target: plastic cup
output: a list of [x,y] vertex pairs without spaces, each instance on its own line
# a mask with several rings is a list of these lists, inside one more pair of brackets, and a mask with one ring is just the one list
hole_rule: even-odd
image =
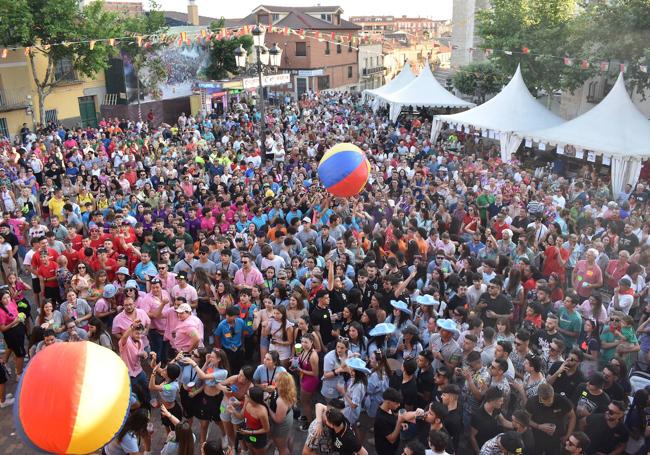
[[294,347],[295,351],[295,352],[298,356],[302,351],[302,344],[300,343],[296,343]]

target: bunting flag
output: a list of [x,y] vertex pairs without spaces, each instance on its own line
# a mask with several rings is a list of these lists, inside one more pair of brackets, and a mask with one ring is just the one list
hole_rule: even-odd
[[207,31],[206,29],[202,29],[200,32],[201,37],[206,38],[207,36]]
[[114,46],[115,44],[115,40],[114,38],[110,38],[108,41],[108,43],[110,46]]
[[305,33],[304,29],[300,29],[298,32],[298,34],[301,39],[305,39]]
[[92,50],[94,49],[96,41],[95,40],[91,40],[89,43],[89,49]]
[[571,58],[565,56],[563,59],[563,64],[567,66],[572,66],[573,62]]
[[31,48],[29,47],[25,47],[24,50],[24,55],[27,56],[30,54],[31,50]]
[[487,48],[489,49],[484,49],[484,52],[486,57],[490,57],[493,53],[493,49],[491,49]]
[[588,60],[584,59],[583,59],[580,65],[580,68],[584,70],[588,69],[590,65]]
[[333,41],[335,41],[335,32],[331,32],[330,36],[330,40]]
[[288,36],[289,32],[289,28],[285,26],[283,30],[283,35]]
[[316,40],[317,39],[320,42],[324,41],[322,40],[320,31],[316,31],[314,36]]
[[620,73],[621,72],[625,73],[627,69],[627,64],[625,63],[620,63],[619,66]]
[[647,65],[639,65],[639,70],[644,73],[647,73],[648,72],[648,68]]
[[603,61],[599,63],[599,68],[601,72],[605,72],[609,70],[609,62]]
[[7,58],[8,54],[8,50],[7,48],[3,48],[0,55],[3,59]]
[[136,42],[138,47],[142,47],[143,37],[141,35],[137,35],[139,36],[136,36]]
[[525,55],[529,54],[530,52],[529,48],[527,47],[523,47],[522,49],[522,53]]
[[503,52],[507,55],[513,55],[513,52],[511,51],[506,50]]

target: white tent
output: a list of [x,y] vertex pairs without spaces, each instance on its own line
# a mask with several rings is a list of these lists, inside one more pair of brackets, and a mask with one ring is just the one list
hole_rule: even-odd
[[403,107],[413,106],[416,107],[467,108],[475,106],[474,104],[463,100],[455,96],[442,87],[433,75],[429,67],[428,61],[425,61],[425,65],[419,76],[403,88],[386,95],[377,95],[377,99],[384,100],[390,107],[390,117],[391,121],[396,121]]
[[650,122],[633,103],[625,87],[623,73],[621,73],[613,87],[608,94],[599,104],[580,116],[554,127],[533,131],[525,131],[517,133],[518,137],[542,143],[561,146],[571,145],[582,150],[588,150],[611,159],[611,175],[613,195],[616,198],[627,182],[633,186],[638,182],[643,160],[650,158]]
[[519,66],[510,81],[495,97],[480,105],[464,112],[450,115],[438,115],[434,117],[431,134],[431,139],[434,143],[440,131],[443,123],[447,123],[474,127],[478,129],[494,131],[500,141],[502,161],[508,162],[521,143],[521,138],[515,136],[514,131],[528,131],[556,126],[564,122],[562,118],[552,113],[534,98],[528,90],[522,76]]
[[[371,98],[375,98],[380,95],[385,95],[401,89],[415,79],[415,76],[411,70],[410,64],[406,63],[398,75],[382,86],[376,89],[368,90],[364,90],[363,95],[366,101]],[[377,107],[373,102],[373,107],[376,111]]]

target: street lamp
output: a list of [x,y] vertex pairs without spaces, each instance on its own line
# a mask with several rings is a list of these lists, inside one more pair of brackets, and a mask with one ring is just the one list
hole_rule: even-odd
[[265,71],[272,67],[274,69],[280,66],[282,51],[275,42],[271,48],[265,47],[265,29],[258,24],[253,28],[252,32],[256,58],[255,62],[247,69],[247,51],[240,45],[234,52],[237,66],[252,75],[257,75],[258,79],[258,89],[259,105],[261,116],[261,144],[262,151],[264,151],[265,123],[265,103],[263,89],[263,82],[262,77]]

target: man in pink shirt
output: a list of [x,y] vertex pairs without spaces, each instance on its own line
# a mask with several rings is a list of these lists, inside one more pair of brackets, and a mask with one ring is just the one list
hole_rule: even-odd
[[187,302],[184,297],[178,297],[168,304],[164,305],[160,305],[153,311],[154,317],[161,317],[165,320],[164,339],[164,343],[166,343],[168,347],[168,358],[172,358],[175,356],[173,352],[174,348],[172,348],[176,329],[180,322],[176,309],[182,304]]
[[[122,336],[125,331],[136,321],[140,321],[144,328],[144,334],[148,331],[151,321],[146,311],[141,309],[136,308],[133,298],[127,297],[123,303],[123,310],[115,316],[112,326],[112,335],[117,338]],[[148,346],[148,342],[147,338],[143,336],[142,338],[145,346]]]
[[[157,269],[159,273],[156,278],[159,278],[161,281],[162,288],[168,292],[171,293],[172,290],[177,284],[176,274],[169,272],[169,266],[165,263],[159,262]],[[162,255],[162,249],[161,252]]]
[[166,325],[166,320],[158,310],[159,305],[163,307],[171,302],[169,293],[162,288],[162,283],[160,279],[156,277],[150,280],[150,292],[144,295],[140,300],[140,308],[145,311],[151,320],[151,325],[148,336],[151,346],[152,351],[156,353],[157,357],[160,362],[166,362],[169,344],[164,342],[164,337]]
[[118,344],[120,356],[126,365],[130,378],[133,383],[138,383],[142,386],[142,390],[148,393],[148,381],[141,365],[141,360],[147,358],[148,354],[144,350],[144,344],[143,339],[144,327],[141,321],[137,320],[130,324],[122,334]]
[[253,266],[252,259],[249,254],[242,254],[241,259],[242,268],[235,273],[234,282],[236,288],[240,290],[245,288],[250,289],[255,286],[263,284],[264,281],[261,273],[257,268]]
[[192,308],[196,308],[198,304],[198,295],[196,289],[187,282],[187,273],[182,271],[183,272],[178,273],[177,277],[178,284],[172,288],[171,295],[174,299],[180,297],[184,297],[186,301]]
[[203,324],[199,318],[193,315],[191,306],[187,303],[182,303],[174,310],[178,315],[179,322],[173,334],[174,337],[172,346],[179,352],[189,353],[199,346],[203,346]]

